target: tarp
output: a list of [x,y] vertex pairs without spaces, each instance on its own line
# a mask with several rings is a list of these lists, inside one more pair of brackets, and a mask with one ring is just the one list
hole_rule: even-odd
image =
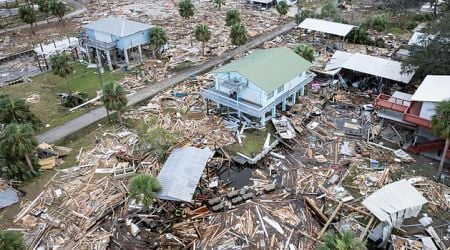
[[193,147],[174,149],[164,164],[157,178],[161,185],[161,190],[156,194],[159,199],[178,201],[191,202],[194,193],[207,162],[214,152],[207,148],[201,149]]
[[11,205],[18,202],[19,200],[18,196],[16,192],[13,188],[9,187],[7,188],[1,192],[0,193],[0,208],[3,208]]
[[407,218],[416,217],[424,204],[428,202],[407,180],[404,179],[399,181],[386,185],[373,193],[364,200],[362,204],[381,221],[398,228],[403,222],[403,220]]
[[334,22],[318,19],[310,18],[306,18],[303,22],[298,25],[299,28],[311,30],[339,36],[344,37],[348,35],[352,29],[356,27],[356,26],[345,24]]
[[346,61],[342,64],[342,68],[344,68],[355,71],[388,79],[393,80],[398,82],[409,83],[415,73],[402,74],[401,63],[396,61],[391,60],[358,53],[352,56]]
[[431,102],[440,102],[445,100],[450,99],[450,75],[428,75],[422,82],[411,98],[412,101]]

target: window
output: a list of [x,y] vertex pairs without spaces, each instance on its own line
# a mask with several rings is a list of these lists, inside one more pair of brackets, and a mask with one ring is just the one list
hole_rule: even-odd
[[267,94],[267,100],[271,99],[274,95],[274,91],[273,91]]
[[284,89],[284,85],[283,85],[279,87],[278,86],[277,93],[281,93]]

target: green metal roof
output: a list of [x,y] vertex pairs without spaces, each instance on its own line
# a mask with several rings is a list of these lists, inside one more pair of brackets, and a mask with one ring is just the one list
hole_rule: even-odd
[[216,73],[237,72],[262,89],[268,93],[272,92],[280,86],[291,80],[303,72],[307,71],[312,64],[294,52],[290,48],[282,47],[254,51],[254,52],[242,58],[221,67],[211,72],[212,74]]

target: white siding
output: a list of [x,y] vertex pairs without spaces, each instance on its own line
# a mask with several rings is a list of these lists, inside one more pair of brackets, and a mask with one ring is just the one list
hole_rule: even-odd
[[419,117],[431,120],[433,115],[435,114],[435,107],[436,103],[432,102],[424,102],[423,101],[422,106]]
[[263,103],[263,91],[258,87],[254,84],[250,82],[245,78],[239,74],[235,72],[231,72],[229,73],[219,73],[215,74],[215,78],[216,80],[215,85],[215,89],[226,94],[230,94],[232,90],[230,90],[222,84],[219,84],[220,79],[224,79],[228,78],[233,79],[239,78],[242,82],[248,82],[248,86],[240,90],[239,95],[239,99],[243,99],[245,100],[253,103],[262,105]]

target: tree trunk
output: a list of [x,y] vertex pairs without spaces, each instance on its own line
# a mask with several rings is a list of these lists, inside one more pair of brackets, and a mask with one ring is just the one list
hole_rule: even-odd
[[72,92],[71,91],[70,84],[67,76],[65,77],[66,79],[67,88],[69,92],[69,96],[71,96]]
[[123,125],[123,120],[122,119],[121,112],[119,111],[117,111],[119,121],[120,125]]
[[155,60],[156,58],[155,48],[152,48],[152,56]]
[[433,0],[432,2],[434,5],[433,11],[434,13],[434,17],[438,16],[437,15],[437,5],[438,1],[437,0]]
[[30,26],[31,31],[32,35],[36,35],[35,34],[33,27],[33,23],[31,23]]
[[48,12],[46,12],[46,13],[46,21],[47,25],[49,22],[48,17],[49,19]]
[[205,55],[205,43],[203,40],[202,45],[202,55]]
[[190,42],[191,48],[193,46],[192,33],[192,26],[190,22],[189,25],[189,30],[190,38]]
[[438,170],[436,174],[437,175],[437,179],[440,180],[441,175],[445,161],[446,157],[449,147],[450,142],[450,138],[447,138],[445,143],[444,150],[443,150],[439,166]]
[[28,154],[26,154],[24,155],[28,166],[30,170],[30,171],[34,171],[33,166],[31,162],[31,159],[30,159]]
[[65,27],[65,25],[64,18],[62,17],[60,17],[61,23],[62,21],[62,26]]

